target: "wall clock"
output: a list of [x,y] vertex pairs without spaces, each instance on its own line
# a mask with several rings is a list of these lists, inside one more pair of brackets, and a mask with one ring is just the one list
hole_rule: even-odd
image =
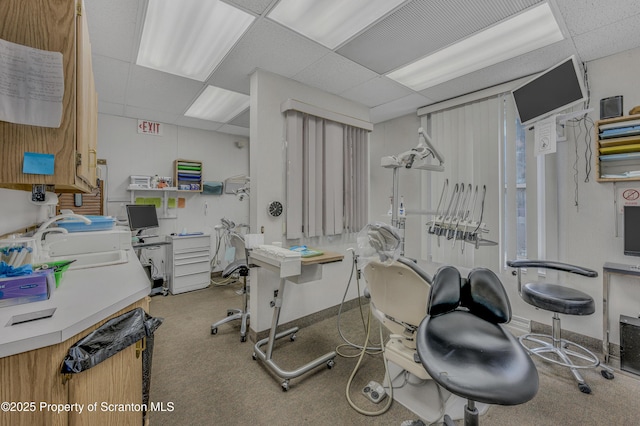
[[282,214],[283,210],[283,206],[281,202],[277,201],[273,201],[268,204],[268,212],[270,216],[274,217],[278,217]]

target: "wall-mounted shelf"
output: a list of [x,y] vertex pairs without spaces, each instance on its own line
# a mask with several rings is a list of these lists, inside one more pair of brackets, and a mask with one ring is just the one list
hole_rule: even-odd
[[[176,219],[178,215],[171,215],[168,213],[168,209],[169,193],[175,193],[179,192],[176,187],[158,188],[135,188],[129,187],[128,190],[131,194],[131,204],[135,204],[136,192],[149,192],[162,193],[162,205],[161,203],[162,215],[157,216],[160,219]],[[177,204],[177,198],[176,201]]]
[[616,117],[595,122],[596,152],[596,179],[600,182],[631,181],[640,181],[640,115],[630,115],[632,116]]
[[[202,162],[195,160],[178,159],[174,161],[174,183],[179,191],[194,192],[203,192],[203,175]],[[191,187],[188,189],[185,187],[187,186]]]

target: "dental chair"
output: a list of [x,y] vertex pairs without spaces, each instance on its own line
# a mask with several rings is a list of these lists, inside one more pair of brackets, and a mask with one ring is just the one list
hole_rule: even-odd
[[372,313],[390,332],[390,338],[384,348],[384,358],[423,380],[430,378],[417,359],[415,335],[419,324],[425,314],[430,287],[431,277],[414,262],[393,252],[399,247],[401,239],[394,229],[385,224],[368,224],[368,242],[377,253],[362,269],[370,296],[370,306]]
[[[539,384],[538,374],[535,366],[525,350],[515,337],[503,325],[511,320],[511,307],[506,293],[499,279],[492,271],[482,268],[473,269],[466,279],[461,278],[459,271],[451,266],[443,266],[434,274],[428,304],[427,315],[421,322],[417,331],[417,353],[422,364],[434,381],[450,392],[466,399],[464,422],[466,426],[478,425],[478,412],[476,402],[503,405],[515,405],[527,402],[536,395]],[[456,425],[449,416],[445,415],[444,424],[449,426]]]
[[236,320],[241,320],[241,328],[240,332],[241,338],[241,342],[245,342],[247,338],[247,328],[250,315],[248,308],[248,285],[247,283],[249,272],[247,257],[247,251],[245,246],[244,237],[233,231],[229,233],[229,242],[230,246],[235,248],[235,259],[225,267],[222,273],[222,278],[228,278],[237,275],[242,282],[242,308],[238,309],[227,309],[227,317],[211,325],[211,334],[215,336],[218,332],[218,327],[226,323]]
[[[579,290],[557,284],[540,282],[532,282],[522,285],[521,268],[539,268],[548,269],[571,273],[587,277],[594,278],[599,275],[596,271],[578,266],[558,262],[539,260],[507,260],[507,265],[517,269],[518,292],[524,301],[537,308],[553,312],[551,335],[530,333],[520,336],[520,342],[530,354],[538,356],[547,361],[569,368],[578,383],[579,390],[587,394],[591,393],[591,389],[577,369],[584,369],[602,367],[601,375],[609,380],[614,378],[612,370],[608,367],[601,364],[599,359],[593,352],[582,346],[570,341],[561,338],[561,327],[559,314],[576,315],[589,315],[595,313],[595,306],[594,299],[589,295]],[[571,346],[577,349],[572,351]]]

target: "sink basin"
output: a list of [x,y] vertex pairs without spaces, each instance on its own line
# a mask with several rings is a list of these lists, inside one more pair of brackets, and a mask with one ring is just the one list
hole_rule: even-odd
[[68,270],[82,269],[106,266],[125,263],[128,261],[127,252],[124,250],[116,250],[112,251],[70,255],[51,257],[47,260],[53,261],[64,260],[76,260],[69,266]]

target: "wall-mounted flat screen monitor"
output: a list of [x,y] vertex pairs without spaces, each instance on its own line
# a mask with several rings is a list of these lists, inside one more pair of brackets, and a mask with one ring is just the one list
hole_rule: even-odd
[[576,57],[572,56],[567,59],[533,78],[512,91],[516,107],[521,123],[525,125],[532,123],[554,113],[560,112],[588,99],[583,83],[582,75]]
[[624,255],[635,256],[640,256],[640,206],[624,206],[624,232],[623,236],[624,240]]
[[144,230],[158,227],[159,224],[155,205],[127,205],[126,208],[130,229],[139,233]]

